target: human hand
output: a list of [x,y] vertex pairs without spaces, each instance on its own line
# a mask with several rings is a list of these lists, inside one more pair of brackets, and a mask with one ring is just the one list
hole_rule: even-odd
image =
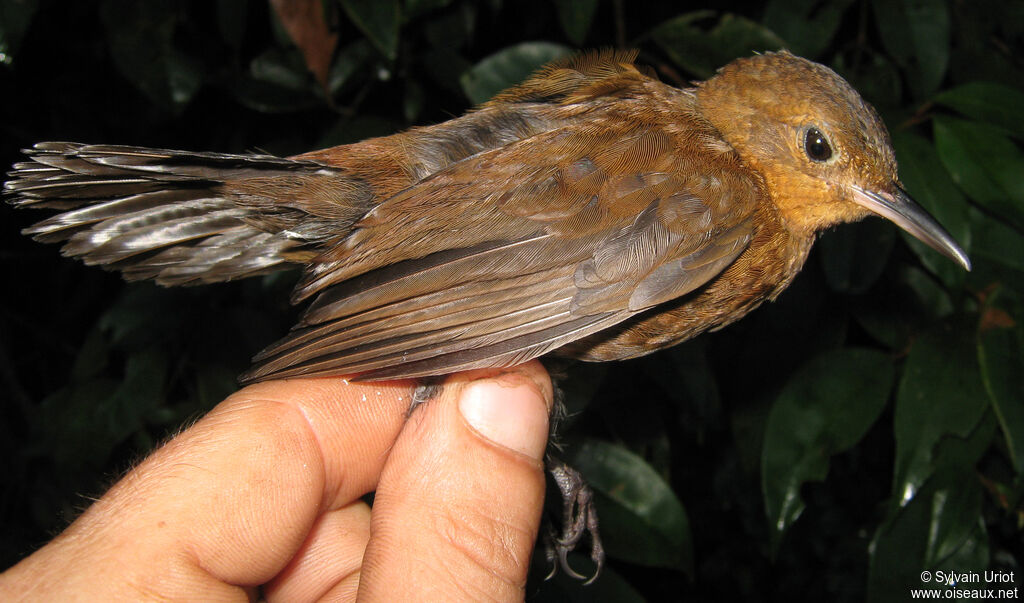
[[[544,488],[543,461],[553,389],[545,370],[535,361],[506,371],[478,370],[450,376],[440,395],[405,418],[414,382],[351,383],[339,378],[301,379],[260,383],[240,390],[139,464],[54,540],[0,576],[0,600],[144,600],[148,599],[247,600],[261,587],[267,600],[443,600],[460,599],[521,600],[540,519]],[[372,509],[359,497],[376,490]]]

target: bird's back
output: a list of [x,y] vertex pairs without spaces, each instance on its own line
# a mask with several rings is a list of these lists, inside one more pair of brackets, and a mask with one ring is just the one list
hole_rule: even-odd
[[360,373],[372,379],[445,373],[467,368],[515,364],[563,346],[573,355],[599,360],[638,355],[739,317],[792,276],[802,260],[782,271],[757,266],[791,250],[759,173],[751,171],[699,110],[693,91],[668,87],[633,67],[631,54],[601,53],[556,64],[466,115],[438,125],[286,159],[265,156],[201,154],[122,147],[46,143],[29,152],[30,161],[16,165],[6,189],[16,204],[71,209],[29,230],[47,242],[66,240],[65,252],[138,278],[153,278],[166,285],[228,280],[299,264],[305,270],[293,299],[314,299],[295,331],[260,354],[248,380],[304,375]]

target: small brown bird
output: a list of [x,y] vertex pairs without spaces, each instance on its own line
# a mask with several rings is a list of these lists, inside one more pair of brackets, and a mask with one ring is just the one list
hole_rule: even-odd
[[304,270],[292,301],[313,300],[293,332],[259,354],[243,382],[304,375],[358,375],[362,379],[417,377],[482,367],[510,366],[552,352],[593,362],[638,357],[735,321],[784,289],[799,271],[819,230],[874,214],[883,216],[969,270],[969,260],[953,239],[901,189],[888,133],[874,110],[834,71],[783,51],[736,60],[693,89],[678,89],[660,82],[633,64],[635,52],[601,52],[554,63],[461,118],[387,137],[284,158],[67,143],[41,143],[26,151],[29,160],[16,164],[4,189],[15,206],[56,208],[63,212],[25,230],[40,242],[64,242],[63,253],[123,273],[128,280],[151,278],[164,285],[187,285],[230,280],[297,266]]
[[828,68],[782,51],[736,60],[695,88],[682,90],[660,83],[633,65],[635,53],[602,52],[555,63],[473,111],[445,123],[284,159],[265,155],[235,155],[68,143],[41,143],[26,151],[30,160],[14,165],[4,189],[15,206],[66,210],[24,231],[42,242],[65,242],[62,253],[123,273],[128,280],[151,278],[166,286],[224,281],[297,266],[305,270],[292,301],[315,299],[291,334],[260,353],[245,382],[301,375],[356,375],[369,380],[442,374],[470,368],[514,365],[551,351],[593,362],[638,357],[729,323],[780,293],[800,270],[818,230],[873,214],[882,215],[968,269],[968,258],[947,233],[901,190],[887,131],[875,112],[846,82]]

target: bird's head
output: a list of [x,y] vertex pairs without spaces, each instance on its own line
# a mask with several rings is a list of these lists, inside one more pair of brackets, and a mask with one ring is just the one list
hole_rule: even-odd
[[807,237],[836,223],[855,221],[872,214],[887,218],[918,239],[967,268],[971,267],[965,252],[943,228],[901,188],[889,134],[876,112],[847,82],[829,68],[783,51],[736,60],[722,68],[716,76],[698,85],[697,95],[701,110],[746,163],[763,175],[787,229]]

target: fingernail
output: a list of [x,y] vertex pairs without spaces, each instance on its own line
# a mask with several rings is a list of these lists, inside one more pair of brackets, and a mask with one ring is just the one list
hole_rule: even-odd
[[464,388],[459,403],[460,411],[468,423],[481,435],[497,444],[519,452],[536,459],[541,459],[545,449],[548,435],[548,414],[546,402],[536,388],[526,383],[506,384],[489,379],[472,383]]

